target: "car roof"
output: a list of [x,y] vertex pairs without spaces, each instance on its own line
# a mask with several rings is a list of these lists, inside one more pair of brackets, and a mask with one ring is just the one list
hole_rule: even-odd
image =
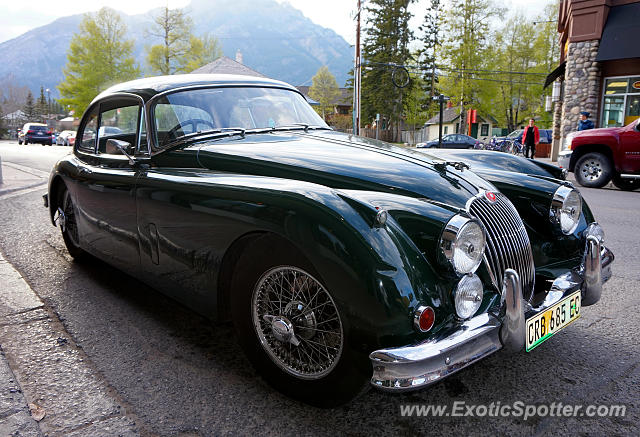
[[158,76],[139,79],[114,85],[101,93],[94,99],[92,103],[114,94],[123,93],[134,94],[141,97],[146,102],[157,94],[172,90],[192,87],[211,86],[230,86],[234,85],[267,86],[286,88],[299,93],[296,88],[284,82],[261,77],[227,74],[180,74],[178,75]]
[[26,122],[24,126],[41,126],[48,127],[48,125],[43,123],[28,122],[27,124]]

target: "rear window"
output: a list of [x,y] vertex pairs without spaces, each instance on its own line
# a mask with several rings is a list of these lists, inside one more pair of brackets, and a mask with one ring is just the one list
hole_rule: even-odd
[[47,131],[50,129],[46,126],[31,126],[30,129],[32,130],[43,131]]

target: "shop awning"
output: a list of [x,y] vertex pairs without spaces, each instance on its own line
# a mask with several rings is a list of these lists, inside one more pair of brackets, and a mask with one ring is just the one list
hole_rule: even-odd
[[545,88],[555,81],[558,77],[563,76],[565,73],[566,65],[566,61],[564,61],[555,69],[549,74],[547,75],[543,88]]
[[637,36],[638,32],[638,23],[640,23],[640,3],[632,3],[624,5],[618,6],[611,8],[603,32],[596,61],[602,61],[632,58],[640,58],[640,42]]

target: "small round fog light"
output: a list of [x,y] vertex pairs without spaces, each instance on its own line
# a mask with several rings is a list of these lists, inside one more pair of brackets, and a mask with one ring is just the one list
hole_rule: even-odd
[[483,297],[483,286],[481,281],[477,275],[465,275],[460,281],[455,291],[454,299],[456,312],[459,317],[463,319],[466,319],[474,315],[480,307]]
[[422,332],[426,332],[430,330],[433,326],[435,321],[435,315],[434,311],[431,307],[425,306],[419,306],[414,313],[414,326],[418,331]]

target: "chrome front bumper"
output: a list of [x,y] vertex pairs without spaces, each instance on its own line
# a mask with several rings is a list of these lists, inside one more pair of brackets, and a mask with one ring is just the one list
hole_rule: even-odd
[[522,298],[522,287],[517,273],[511,269],[506,270],[503,289],[504,305],[504,316],[500,318],[494,314],[483,313],[465,322],[454,331],[415,345],[377,350],[371,353],[370,357],[373,367],[372,385],[386,391],[403,391],[417,389],[427,386],[501,349],[518,352],[524,349],[526,320],[538,313],[542,312],[562,299],[578,290],[582,290],[582,306],[592,305],[600,299],[603,284],[611,277],[611,265],[615,257],[596,237],[589,235],[587,239],[583,265],[576,271],[571,271],[555,279],[545,301],[539,306],[534,308]]

